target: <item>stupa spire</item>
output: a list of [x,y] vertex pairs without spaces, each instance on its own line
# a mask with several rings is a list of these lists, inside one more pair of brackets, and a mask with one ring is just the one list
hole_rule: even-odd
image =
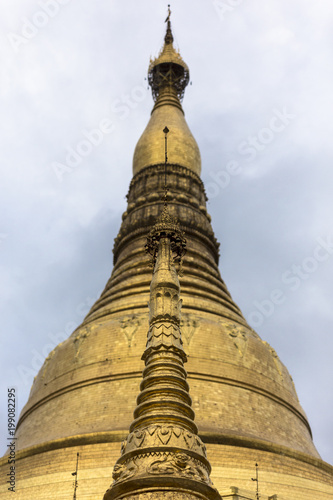
[[173,44],[174,40],[170,20],[171,12],[169,4],[167,17],[165,21],[167,25],[163,46],[158,56],[150,61],[148,69],[148,83],[151,88],[154,104],[150,120],[136,146],[133,159],[133,175],[150,165],[163,164],[163,155],[161,129],[166,122],[170,126],[172,138],[172,145],[169,156],[170,163],[177,164],[187,168],[200,176],[201,168],[201,158],[198,146],[185,120],[182,104],[183,97],[190,78],[189,68],[178,51]]
[[168,15],[165,21],[167,24],[167,29],[165,37],[165,44],[169,44],[174,42],[171,26],[171,22],[170,20],[171,14],[170,3],[168,6]]
[[[272,347],[260,338],[248,324],[230,294],[219,272],[219,245],[213,232],[203,183],[200,177],[200,155],[198,147],[188,127],[176,92],[175,99],[158,97],[147,126],[136,147],[126,209],[114,247],[114,267],[104,290],[80,326],[50,353],[35,379],[29,398],[18,419],[15,435],[19,498],[42,500],[70,496],[72,481],[68,466],[80,452],[81,479],[77,498],[102,498],[111,477],[110,466],[116,464],[114,482],[105,499],[130,500],[202,500],[219,498],[209,481],[209,467],[203,446],[196,433],[196,424],[212,465],[212,477],[223,498],[254,498],[253,467],[257,459],[260,464],[260,500],[276,497],[291,500],[326,500],[333,497],[333,468],[321,460],[312,442],[309,424],[297,397],[292,379]],[[0,500],[8,500],[8,453],[0,461],[3,481],[0,488]],[[172,216],[176,217],[186,234],[186,257],[183,262],[184,276],[180,279],[182,304],[180,324],[180,297],[177,270],[185,249],[184,238]],[[156,265],[154,276],[144,249],[145,243]],[[162,131],[166,124],[169,130],[167,137],[167,163],[165,157],[165,137]],[[167,179],[167,210],[163,198],[166,175]],[[147,301],[150,301],[150,321],[147,339],[148,319]],[[144,351],[145,366],[142,379],[142,362],[140,358]],[[142,383],[137,407],[134,403]],[[191,386],[191,404],[187,383]]]
[[169,215],[167,203],[161,215],[147,238],[146,250],[152,257],[154,264],[153,276],[150,284],[149,325],[146,347],[142,357],[145,362],[145,368],[133,420],[127,440],[122,444],[121,455],[114,468],[113,475],[114,482],[104,496],[104,500],[123,498],[158,499],[163,491],[163,498],[168,499],[178,498],[210,500],[220,500],[220,496],[210,480],[211,467],[206,455],[206,449],[198,434],[194,418],[184,364],[187,360],[183,345],[180,328],[181,312],[180,286],[175,264],[181,260],[185,252],[186,242],[177,220]]
[[168,15],[166,19],[167,26],[166,33],[164,40],[164,44],[160,53],[156,59],[151,60],[148,70],[148,82],[151,87],[154,100],[156,102],[154,110],[159,105],[162,98],[166,99],[166,97],[170,98],[174,97],[174,106],[179,100],[178,105],[181,108],[180,102],[183,98],[185,89],[189,82],[189,69],[187,65],[183,60],[179,52],[174,48],[173,43],[174,40],[172,32],[170,19],[171,11],[169,5],[168,10]]

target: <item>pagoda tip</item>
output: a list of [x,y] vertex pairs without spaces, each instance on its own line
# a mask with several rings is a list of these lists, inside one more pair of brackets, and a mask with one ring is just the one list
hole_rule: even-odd
[[168,15],[165,21],[167,24],[167,29],[165,37],[165,43],[168,44],[172,44],[174,39],[173,40],[173,36],[171,28],[171,23],[170,19],[171,13],[170,4],[168,4]]
[[168,4],[168,15],[165,21],[165,22],[169,22],[170,20],[171,13],[170,4]]

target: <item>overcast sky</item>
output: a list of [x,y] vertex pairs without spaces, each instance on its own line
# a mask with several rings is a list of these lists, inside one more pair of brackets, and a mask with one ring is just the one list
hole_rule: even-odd
[[[262,339],[270,343],[292,375],[302,405],[310,421],[316,446],[323,459],[333,464],[333,367],[332,356],[333,292],[332,169],[333,3],[328,0],[220,0],[179,0],[171,5],[174,39],[190,69],[192,85],[187,88],[183,104],[188,123],[202,150],[202,178],[206,185],[213,228],[221,246],[220,271],[232,295]],[[153,102],[145,78],[150,56],[156,56],[163,43],[167,2],[148,0],[135,1],[47,0],[1,0],[0,81],[1,109],[1,214],[0,233],[2,332],[0,406],[3,451],[6,437],[7,386],[16,386],[20,411],[28,397],[33,378],[49,351],[79,324],[104,287],[112,269],[112,248],[126,204],[125,198],[132,175],[132,153],[149,117]],[[89,149],[79,146],[98,127],[102,132]]]

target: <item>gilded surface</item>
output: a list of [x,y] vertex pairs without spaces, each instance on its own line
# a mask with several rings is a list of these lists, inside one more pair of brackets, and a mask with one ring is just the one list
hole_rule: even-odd
[[[166,203],[160,217],[147,238],[146,250],[152,257],[155,266],[150,286],[149,317],[149,326],[146,347],[142,357],[145,362],[145,368],[132,424],[126,441],[122,445],[120,458],[116,462],[112,476],[114,482],[104,496],[104,500],[119,499],[125,494],[138,494],[148,487],[174,488],[189,492],[201,491],[204,498],[217,500],[221,498],[210,479],[211,467],[207,459],[205,446],[197,434],[197,428],[194,422],[194,413],[191,407],[192,402],[188,392],[187,375],[183,365],[187,360],[183,347],[180,328],[181,312],[180,285],[174,262],[183,258],[186,244],[184,236],[177,221],[169,215]],[[173,477],[170,484],[168,477]]]
[[187,168],[191,170],[199,176],[201,172],[201,157],[198,145],[191,132],[186,122],[183,111],[174,105],[169,99],[165,99],[164,105],[156,108],[153,112],[149,122],[138,142],[135,149],[133,159],[133,173],[134,175],[147,166],[162,163],[164,162],[164,138],[161,132],[166,124],[170,130],[169,137],[168,155],[170,163],[177,164]]
[[161,133],[165,126],[169,129],[168,162],[186,167],[200,176],[201,169],[201,158],[198,146],[185,120],[183,110],[180,103],[189,80],[189,70],[178,52],[174,49],[170,21],[168,21],[168,27],[163,48],[158,58],[150,62],[148,73],[148,82],[151,87],[155,105],[149,122],[135,148],[133,160],[133,175],[148,166],[164,162],[164,137]]
[[169,445],[174,448],[186,450],[187,449],[195,452],[206,457],[206,448],[203,442],[198,436],[183,428],[175,425],[151,425],[144,429],[137,430],[129,434],[126,441],[122,445],[121,454],[127,453],[139,448],[146,447],[158,447],[162,445]]
[[[183,304],[180,324],[184,353],[188,356],[187,370],[195,421],[212,467],[211,478],[223,496],[231,493],[231,486],[246,492],[253,490],[253,467],[256,462],[260,462],[262,499],[278,494],[278,500],[329,500],[333,499],[333,468],[321,460],[313,444],[307,419],[298,401],[293,382],[286,368],[269,345],[249,327],[221,278],[218,267],[218,247],[207,212],[204,188],[198,174],[200,170],[200,155],[196,144],[189,132],[177,96],[170,93],[161,97],[147,128],[148,136],[142,137],[142,148],[136,151],[135,173],[128,194],[128,204],[114,248],[114,268],[105,289],[81,326],[49,355],[34,382],[28,402],[22,411],[17,430],[17,500],[67,499],[72,497],[72,475],[78,450],[81,455],[79,492],[87,500],[101,498],[110,483],[114,464],[120,455],[121,442],[126,438],[131,423],[142,374],[143,362],[139,359],[147,343],[149,287],[152,271],[149,259],[144,250],[147,235],[163,209],[164,157],[163,128],[168,124],[170,156],[167,170],[170,214],[178,218],[181,227],[186,231],[187,249],[183,264],[184,276],[180,278]],[[159,423],[160,432],[144,437],[151,448],[154,439],[168,439],[167,446],[183,448],[186,430],[177,437],[179,427],[174,424],[172,434],[167,423]],[[8,465],[6,457],[1,460],[0,499],[7,500],[8,493],[5,481]],[[188,431],[188,451],[200,452],[200,445],[189,437],[194,432]],[[136,500],[155,498],[153,492],[145,492],[135,496]],[[159,492],[159,498],[174,499],[174,492]],[[192,499],[194,495],[184,492],[176,498]],[[171,121],[175,129],[174,137],[170,125]],[[204,498],[198,492],[194,498]],[[142,439],[136,434],[137,444]]]
[[174,49],[173,44],[173,36],[171,28],[170,12],[167,21],[167,28],[163,47],[158,58],[150,61],[148,72],[148,81],[151,88],[153,97],[155,101],[158,101],[163,91],[171,88],[176,91],[177,98],[181,100],[183,97],[185,88],[189,82],[189,68],[184,62],[179,52]]

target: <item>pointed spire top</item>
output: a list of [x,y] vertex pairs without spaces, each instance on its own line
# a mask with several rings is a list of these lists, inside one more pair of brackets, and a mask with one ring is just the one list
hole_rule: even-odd
[[168,15],[165,21],[167,24],[167,28],[165,38],[165,45],[172,44],[174,40],[171,28],[171,23],[170,18],[171,14],[170,3],[168,6]]
[[181,110],[180,102],[183,97],[185,88],[189,82],[189,68],[183,60],[179,52],[173,47],[173,37],[170,18],[171,14],[170,5],[168,7],[168,15],[165,21],[167,24],[167,28],[163,47],[158,57],[150,61],[148,72],[148,81],[151,88],[154,100],[157,101],[160,96],[166,93],[169,95],[174,95],[175,99],[174,105],[178,104]]

